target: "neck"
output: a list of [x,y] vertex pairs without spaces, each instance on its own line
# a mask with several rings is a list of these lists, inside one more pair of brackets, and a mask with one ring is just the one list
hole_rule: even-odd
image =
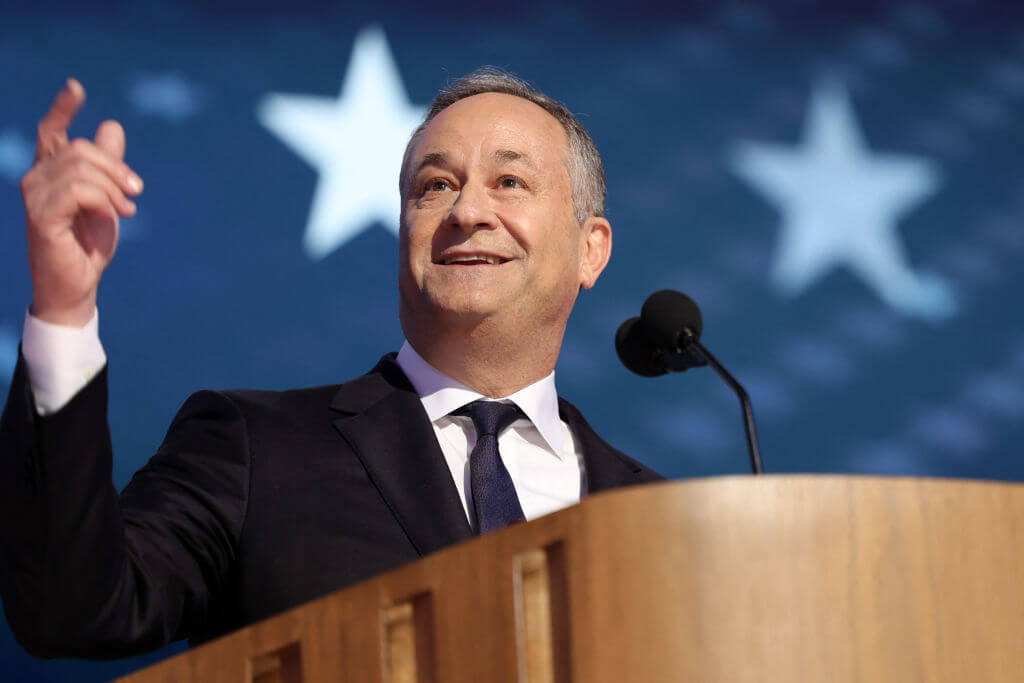
[[513,336],[489,329],[483,324],[467,330],[406,330],[407,340],[420,356],[436,369],[489,398],[504,398],[542,379],[553,371],[564,334],[564,327],[549,335],[523,334]]

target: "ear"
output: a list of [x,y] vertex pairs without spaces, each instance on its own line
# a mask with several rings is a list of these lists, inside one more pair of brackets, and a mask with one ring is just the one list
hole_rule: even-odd
[[592,216],[585,220],[581,227],[580,244],[580,285],[586,289],[592,288],[607,264],[611,255],[612,241],[612,233],[609,221],[602,217]]

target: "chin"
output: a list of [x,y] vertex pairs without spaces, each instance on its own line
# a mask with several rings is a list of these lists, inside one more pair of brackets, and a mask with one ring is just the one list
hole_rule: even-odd
[[492,316],[498,311],[493,307],[483,306],[476,302],[453,302],[446,305],[435,307],[433,317],[437,320],[442,320],[452,324],[475,324]]
[[510,308],[495,301],[487,301],[475,296],[475,298],[450,300],[435,302],[431,309],[430,324],[440,331],[451,329],[467,330],[481,329],[489,323],[497,324],[501,320],[506,318]]

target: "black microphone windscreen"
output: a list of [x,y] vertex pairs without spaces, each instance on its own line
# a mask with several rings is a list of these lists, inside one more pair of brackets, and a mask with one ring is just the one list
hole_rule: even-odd
[[654,344],[649,332],[642,326],[640,317],[632,317],[620,325],[615,337],[615,347],[622,363],[631,371],[642,376],[651,377],[667,374],[663,365],[657,361],[660,349]]
[[702,333],[702,315],[696,303],[688,296],[680,292],[672,290],[660,290],[650,295],[642,307],[641,316],[642,323],[652,338],[652,343],[659,346],[675,348],[679,348],[679,336],[688,328],[694,340],[699,339]]

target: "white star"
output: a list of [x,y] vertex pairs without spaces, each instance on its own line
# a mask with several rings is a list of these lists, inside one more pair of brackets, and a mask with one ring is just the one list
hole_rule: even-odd
[[948,286],[938,277],[913,270],[895,226],[905,213],[932,194],[939,183],[936,167],[925,159],[870,153],[861,136],[848,96],[838,83],[825,82],[813,92],[804,143],[792,148],[760,143],[739,143],[730,158],[733,171],[780,207],[784,219],[772,276],[778,290],[795,297],[837,266],[847,266],[895,310],[907,315],[935,319],[951,316],[956,307]]
[[257,114],[261,123],[277,135],[296,153],[317,169],[320,175],[303,241],[306,252],[314,260],[323,258],[377,221],[397,235],[399,222],[398,177],[403,151],[410,135],[423,118],[426,109],[409,103],[382,29],[368,26],[356,36],[341,95],[338,99],[311,96],[270,94],[260,103]]
[[135,109],[141,113],[161,117],[173,122],[180,122],[195,115],[201,108],[204,98],[200,88],[193,85],[178,73],[166,73],[158,75],[146,75],[136,80],[129,93],[129,98]]
[[14,368],[16,364],[18,356],[18,352],[19,336],[15,334],[14,329],[12,325],[5,324],[0,326],[0,379],[8,380],[12,377]]
[[27,171],[33,161],[33,145],[15,129],[11,128],[0,133],[0,174],[13,182],[17,182],[21,176]]

